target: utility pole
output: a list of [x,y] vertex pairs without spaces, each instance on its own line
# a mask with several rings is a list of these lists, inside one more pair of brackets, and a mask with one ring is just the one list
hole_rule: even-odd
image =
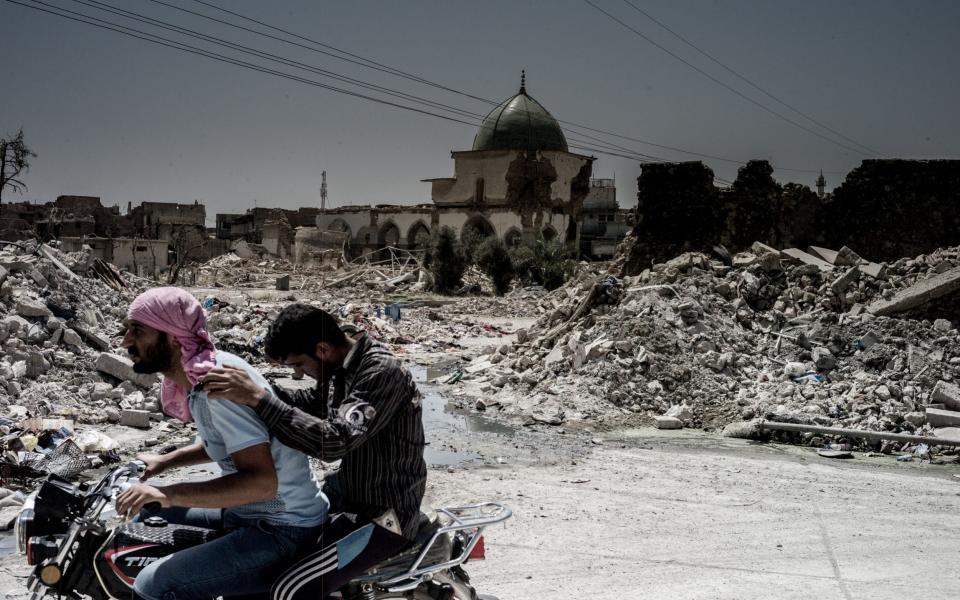
[[327,192],[326,171],[322,171],[322,181],[320,194],[321,196],[321,210],[325,210],[326,206]]

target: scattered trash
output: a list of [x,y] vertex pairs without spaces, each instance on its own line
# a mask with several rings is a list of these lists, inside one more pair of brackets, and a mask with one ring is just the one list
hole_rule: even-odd
[[814,372],[807,372],[791,377],[796,382],[807,382],[822,383],[826,381],[826,377],[820,373]]

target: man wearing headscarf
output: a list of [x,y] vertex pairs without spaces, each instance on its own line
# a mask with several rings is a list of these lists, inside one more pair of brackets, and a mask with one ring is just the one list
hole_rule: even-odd
[[141,373],[163,373],[161,402],[164,412],[183,421],[196,421],[198,442],[165,455],[140,455],[147,467],[143,480],[174,468],[207,462],[218,462],[222,476],[206,481],[162,485],[137,484],[117,495],[117,514],[135,516],[148,504],[160,504],[159,514],[170,522],[219,529],[224,533],[212,541],[177,552],[146,567],[134,581],[134,596],[148,600],[189,600],[267,592],[272,581],[299,552],[314,541],[330,506],[311,470],[306,455],[271,438],[265,425],[252,409],[228,402],[211,402],[196,382],[212,367],[232,366],[243,371],[269,389],[269,385],[248,363],[229,353],[217,351],[206,329],[206,317],[197,299],[179,287],[154,288],[138,296],[129,307],[123,344],[134,362],[134,370]]

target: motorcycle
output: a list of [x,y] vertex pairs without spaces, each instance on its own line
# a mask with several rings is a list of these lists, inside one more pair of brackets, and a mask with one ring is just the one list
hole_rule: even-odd
[[[73,599],[90,598],[94,600],[129,599],[136,576],[145,567],[176,551],[209,541],[218,535],[214,530],[170,523],[158,516],[149,517],[140,522],[125,522],[114,513],[114,498],[119,491],[138,481],[145,467],[141,461],[134,461],[112,468],[95,485],[75,484],[52,474],[29,496],[15,522],[17,549],[33,568],[27,584],[31,600],[40,600],[48,596]],[[433,515],[422,514],[416,541],[407,549],[350,582],[339,591],[344,600],[496,600],[494,596],[477,595],[463,566],[466,562],[485,558],[483,533],[486,527],[507,520],[513,513],[508,506],[494,502],[484,502],[467,506],[438,508]]]

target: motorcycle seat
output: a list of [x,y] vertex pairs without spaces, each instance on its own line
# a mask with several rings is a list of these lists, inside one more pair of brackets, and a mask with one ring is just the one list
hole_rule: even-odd
[[[361,583],[380,581],[398,576],[408,571],[422,550],[430,541],[436,531],[440,526],[436,513],[428,514],[421,512],[419,525],[415,539],[408,547],[398,554],[375,566],[359,577],[354,580]],[[419,566],[424,567],[449,561],[452,547],[450,534],[444,534],[435,541]]]

